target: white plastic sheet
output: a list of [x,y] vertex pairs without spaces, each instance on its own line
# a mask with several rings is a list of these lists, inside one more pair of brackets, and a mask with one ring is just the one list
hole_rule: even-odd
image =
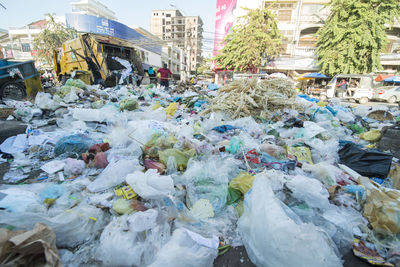
[[127,175],[126,181],[138,195],[145,199],[159,199],[165,197],[174,192],[174,188],[173,181],[171,176],[159,175],[156,169],[149,169],[144,173],[137,171],[131,174]]
[[117,185],[123,182],[128,174],[141,169],[141,166],[139,165],[137,160],[122,159],[118,161],[112,161],[94,181],[87,186],[87,189],[92,192],[99,192],[108,189]]
[[[213,266],[213,260],[217,257],[218,253],[217,249],[204,246],[205,241],[199,243],[195,241],[197,235],[190,235],[188,230],[179,228],[175,230],[171,239],[165,246],[163,246],[156,256],[156,260],[149,267],[156,267],[160,266],[169,267],[200,267]],[[209,243],[210,245],[215,246],[213,240],[209,240],[205,243]]]
[[295,218],[295,214],[290,214],[290,209],[275,197],[269,181],[268,173],[262,173],[257,175],[252,188],[245,196],[244,212],[238,222],[238,227],[248,254],[252,262],[258,266],[268,266],[272,267],[281,266],[298,266],[302,267],[317,266],[342,266],[341,261],[336,255],[332,247],[334,244],[325,233],[319,230],[312,224],[303,224],[299,218]]

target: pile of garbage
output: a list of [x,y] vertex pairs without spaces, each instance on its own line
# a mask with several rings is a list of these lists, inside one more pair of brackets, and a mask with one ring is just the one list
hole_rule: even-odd
[[210,107],[206,110],[205,114],[212,112],[217,112],[221,111],[226,113],[234,119],[251,116],[262,119],[267,119],[271,118],[275,111],[282,110],[285,108],[292,109],[296,109],[300,107],[296,104],[296,92],[294,89],[294,84],[291,80],[283,78],[279,78],[268,80],[264,80],[261,82],[254,78],[252,79],[243,79],[234,81],[218,90],[218,93],[211,103]]
[[[23,120],[28,125],[25,133],[10,137],[0,145],[2,164],[8,168],[0,184],[0,221],[1,243],[0,265],[13,265],[37,261],[45,262],[50,266],[182,266],[212,266],[216,258],[235,247],[244,245],[251,261],[258,266],[343,266],[342,257],[351,251],[358,258],[376,265],[397,266],[400,261],[400,181],[399,148],[400,128],[396,121],[400,120],[399,109],[386,107],[343,106],[337,98],[325,102],[295,93],[290,79],[276,78],[258,83],[254,80],[236,81],[216,92],[202,89],[177,93],[150,85],[134,86],[119,86],[103,89],[83,84],[79,81],[69,81],[67,87],[53,88],[51,93],[39,93],[34,102],[3,101],[6,106],[15,108],[14,116],[7,118]],[[370,118],[368,114],[381,112],[384,116]]]

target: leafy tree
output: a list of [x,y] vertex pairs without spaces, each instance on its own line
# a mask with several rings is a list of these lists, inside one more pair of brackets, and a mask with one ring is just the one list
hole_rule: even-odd
[[40,34],[35,37],[34,42],[34,49],[37,49],[38,51],[36,58],[41,61],[45,61],[52,66],[53,60],[52,61],[53,51],[61,47],[63,42],[70,40],[75,38],[77,34],[76,30],[72,28],[68,28],[62,23],[56,22],[54,18],[51,14],[47,14],[48,18],[44,29],[42,30]]
[[236,26],[233,27],[232,32],[227,35],[223,41],[225,44],[224,48],[220,50],[218,55],[215,57],[216,65],[222,68],[235,70],[256,72],[261,65],[263,59],[271,59],[275,58],[279,55],[282,48],[282,36],[278,29],[275,14],[266,8],[260,9],[251,9],[245,8],[248,12],[245,16],[239,17]]
[[400,4],[399,0],[331,0],[330,4],[331,10],[331,14],[328,18],[323,27],[318,31],[317,52],[321,72],[331,76],[342,73],[345,74],[360,74],[373,72],[382,68],[380,60],[380,54],[386,47],[388,43],[385,24],[393,24],[395,18],[399,16],[400,12]]
[[200,66],[198,67],[197,72],[198,75],[201,75],[207,72],[208,70],[210,73],[211,69],[211,65],[212,59],[208,58],[204,58]]

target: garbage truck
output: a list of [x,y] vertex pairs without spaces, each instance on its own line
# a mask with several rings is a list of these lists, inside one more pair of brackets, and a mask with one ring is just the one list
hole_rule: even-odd
[[127,64],[121,64],[121,62],[128,62],[132,68],[132,78],[139,83],[144,75],[144,72],[141,59],[138,54],[136,49],[132,44],[125,40],[119,38],[89,33],[79,34],[77,38],[63,43],[61,48],[53,52],[54,68],[59,80],[64,84],[69,77],[79,78],[87,84],[95,84],[100,83],[108,87],[114,86],[120,81],[121,73],[127,70]]
[[0,59],[0,99],[8,98],[16,100],[21,100],[25,97],[29,97],[33,98],[36,96],[37,92],[42,90],[42,86],[39,74],[35,66],[35,62],[32,60],[21,62],[12,60],[4,59]]

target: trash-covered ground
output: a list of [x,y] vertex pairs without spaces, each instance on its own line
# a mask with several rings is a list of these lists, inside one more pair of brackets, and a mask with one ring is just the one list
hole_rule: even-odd
[[324,103],[304,95],[297,96],[289,80],[278,78],[259,83],[251,80],[235,82],[217,91],[209,91],[198,88],[183,91],[181,85],[168,91],[148,85],[138,87],[124,86],[102,89],[84,84],[78,80],[68,80],[65,86],[52,88],[48,93],[39,93],[33,102],[4,101],[4,108],[15,108],[14,114],[7,119],[20,119],[29,125],[25,133],[10,137],[1,144],[2,162],[10,164],[0,187],[0,265],[13,265],[45,262],[50,266],[182,266],[211,266],[217,257],[243,244],[252,263],[258,266],[342,266],[344,256],[351,251],[356,257],[377,265],[398,266],[400,259],[400,168],[398,164],[400,137],[397,124],[400,114],[397,108],[359,106],[354,108],[342,106],[337,98]]

